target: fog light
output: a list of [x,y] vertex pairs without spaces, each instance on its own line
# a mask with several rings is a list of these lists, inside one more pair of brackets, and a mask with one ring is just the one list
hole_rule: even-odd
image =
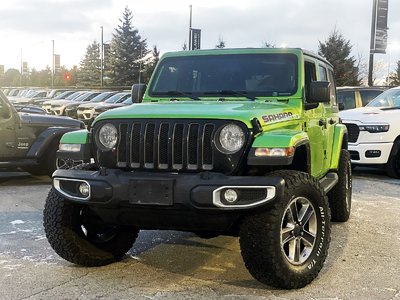
[[224,194],[224,198],[227,202],[231,203],[235,202],[238,198],[238,195],[236,191],[232,189],[228,189],[226,190],[225,190]]
[[87,197],[89,196],[90,188],[88,184],[84,182],[79,185],[79,191],[82,196]]
[[381,155],[381,151],[379,150],[369,150],[365,152],[365,156],[368,158],[373,158],[380,157]]

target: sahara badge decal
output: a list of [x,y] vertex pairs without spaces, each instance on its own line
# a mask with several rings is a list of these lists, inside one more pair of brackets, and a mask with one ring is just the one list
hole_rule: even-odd
[[262,116],[262,118],[265,123],[269,123],[276,122],[284,120],[292,119],[297,117],[297,115],[293,115],[293,113],[291,112],[286,112],[282,113],[279,113]]

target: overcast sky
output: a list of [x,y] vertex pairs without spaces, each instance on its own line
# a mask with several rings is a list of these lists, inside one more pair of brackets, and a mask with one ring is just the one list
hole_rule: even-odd
[[[21,48],[23,61],[27,61],[30,68],[40,69],[51,64],[52,46],[51,40],[55,40],[55,53],[61,55],[61,64],[70,67],[78,65],[84,54],[87,46],[94,40],[100,41],[100,26],[104,26],[104,41],[109,42],[126,5],[133,11],[133,24],[139,31],[142,37],[147,39],[149,47],[156,45],[162,52],[180,50],[184,42],[188,40],[189,4],[193,4],[193,27],[202,29],[202,49],[214,48],[220,37],[225,41],[227,47],[261,47],[264,42],[273,42],[275,46],[300,47],[317,52],[318,48],[318,41],[324,41],[333,29],[337,28],[353,46],[353,56],[362,57],[364,64],[368,62],[372,5],[372,0],[240,0],[153,0],[149,1],[101,0],[8,0],[2,2],[0,8],[0,63],[7,68],[20,68]],[[379,62],[380,74],[387,74],[389,62],[393,71],[396,62],[400,59],[400,0],[389,0],[388,35],[388,54],[377,54],[374,59]]]

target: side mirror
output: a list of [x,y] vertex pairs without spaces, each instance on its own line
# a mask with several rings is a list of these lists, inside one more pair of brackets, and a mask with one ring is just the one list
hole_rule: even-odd
[[340,111],[345,109],[344,103],[338,103],[338,107]]
[[132,87],[131,91],[132,103],[141,103],[145,92],[147,87],[145,84],[133,84]]
[[308,103],[323,103],[330,102],[330,83],[327,81],[312,81],[310,85],[310,99],[306,99]]

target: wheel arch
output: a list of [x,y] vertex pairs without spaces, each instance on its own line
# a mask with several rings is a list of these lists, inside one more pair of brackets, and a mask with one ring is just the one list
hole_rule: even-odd
[[58,144],[63,135],[68,132],[79,130],[79,128],[68,128],[50,127],[44,131],[37,137],[35,141],[30,148],[27,154],[27,157],[35,158],[39,158],[43,156],[49,148],[52,145],[56,143]]
[[[273,168],[282,167],[288,169],[300,171],[311,174],[311,155],[309,138],[306,132],[294,130],[276,130],[278,131],[266,132],[257,137],[253,144],[248,157],[248,165],[253,166],[268,166]],[[283,157],[255,157],[255,150],[258,148],[293,148],[295,153],[291,156]]]
[[348,149],[348,134],[346,126],[343,124],[336,124],[334,130],[333,140],[332,147],[332,154],[331,158],[330,169],[335,170],[338,168],[339,164],[340,157],[340,153],[342,149]]

